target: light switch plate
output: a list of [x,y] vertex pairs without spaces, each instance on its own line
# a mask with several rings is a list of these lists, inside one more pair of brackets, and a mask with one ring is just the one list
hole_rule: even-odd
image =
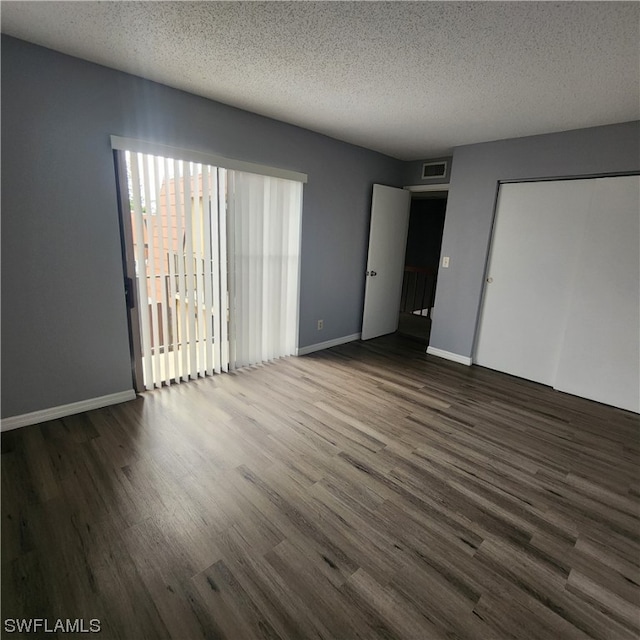
[[442,260],[442,267],[444,268],[448,268],[450,259],[448,256],[444,256]]

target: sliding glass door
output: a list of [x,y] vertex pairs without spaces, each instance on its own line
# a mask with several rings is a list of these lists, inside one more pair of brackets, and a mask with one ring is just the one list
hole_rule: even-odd
[[295,353],[297,338],[299,253],[302,186],[301,182],[217,167],[213,165],[124,150],[117,155],[121,179],[120,196],[124,246],[128,256],[130,286],[129,305],[134,318],[130,323],[134,358],[137,362],[137,387],[147,389],[266,361]]
[[294,353],[297,345],[299,247],[302,183],[231,170],[228,174],[228,215],[230,306],[229,364],[232,369],[274,359],[282,355]]

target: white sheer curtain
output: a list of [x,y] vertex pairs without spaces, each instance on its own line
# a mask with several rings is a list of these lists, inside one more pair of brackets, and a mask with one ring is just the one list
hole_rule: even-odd
[[228,201],[227,222],[229,281],[229,368],[234,369],[294,354],[297,345],[300,232],[302,203],[302,182],[237,171],[228,171]]

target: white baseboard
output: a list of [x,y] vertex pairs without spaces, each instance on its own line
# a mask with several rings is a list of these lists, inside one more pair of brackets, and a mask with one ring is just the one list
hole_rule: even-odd
[[336,346],[361,339],[361,333],[357,333],[351,335],[311,345],[297,349],[296,354],[298,356],[305,355],[317,351],[330,348]]
[[427,354],[449,360],[468,366],[472,366],[472,358],[464,356],[451,352],[443,350],[429,346],[427,349]]
[[0,431],[6,431],[55,419],[79,413],[86,411],[124,402],[135,399],[136,395],[134,389],[122,392],[116,393],[41,410],[2,419],[1,424]]

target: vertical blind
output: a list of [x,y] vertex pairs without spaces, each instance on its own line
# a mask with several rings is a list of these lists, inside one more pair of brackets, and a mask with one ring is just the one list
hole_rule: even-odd
[[136,266],[137,300],[141,338],[144,385],[146,389],[268,361],[294,353],[297,340],[299,253],[302,197],[302,183],[298,181],[217,167],[211,165],[127,150],[126,157],[132,232]]
[[231,369],[271,360],[280,356],[294,353],[297,339],[297,306],[300,218],[302,187],[300,183],[248,173],[231,171],[229,175],[229,198],[228,217],[229,229],[230,307],[229,362]]

